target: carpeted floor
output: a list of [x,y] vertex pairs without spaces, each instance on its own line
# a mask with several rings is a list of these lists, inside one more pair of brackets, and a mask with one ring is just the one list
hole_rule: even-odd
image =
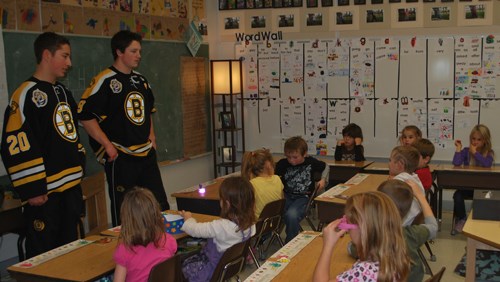
[[[476,254],[476,281],[500,281],[500,252],[496,251],[478,250]],[[465,277],[466,269],[466,255],[464,255],[456,267],[454,271],[461,276]]]

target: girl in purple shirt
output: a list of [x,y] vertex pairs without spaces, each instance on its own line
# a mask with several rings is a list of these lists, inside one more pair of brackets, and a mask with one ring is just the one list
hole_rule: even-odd
[[[462,149],[462,144],[461,140],[456,140],[455,143],[456,150],[453,159],[453,165],[458,166],[462,165],[466,166],[491,167],[494,159],[494,153],[492,149],[490,130],[483,123],[478,125],[474,126],[470,134],[470,146]],[[464,190],[456,190],[453,196],[454,202],[454,209],[455,221],[454,228],[450,234],[454,235],[457,233],[461,233],[466,219],[466,214],[464,198],[473,196],[473,190],[469,189]]]

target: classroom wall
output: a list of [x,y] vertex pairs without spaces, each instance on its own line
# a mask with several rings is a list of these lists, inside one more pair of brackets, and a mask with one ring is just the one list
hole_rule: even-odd
[[[413,37],[421,39],[444,37],[473,36],[483,36],[500,34],[499,17],[491,18],[480,25],[473,23],[465,23],[460,18],[464,4],[455,2],[451,5],[453,21],[447,24],[428,23],[423,20],[422,27],[391,28],[392,20],[388,20],[390,24],[379,25],[380,28],[367,28],[366,24],[361,24],[354,30],[332,30],[328,28],[313,29],[304,26],[303,15],[310,11],[321,11],[328,22],[328,16],[330,11],[337,8],[323,8],[318,10],[305,8],[264,9],[260,11],[251,10],[220,11],[215,7],[211,7],[215,13],[215,17],[209,14],[210,26],[216,25],[217,31],[212,33],[217,39],[217,48],[211,48],[216,54],[210,53],[212,59],[238,58],[242,55],[234,50],[259,45],[259,56],[267,56],[261,52],[266,44],[283,46],[292,41],[306,45],[317,40],[321,44],[328,41],[333,45],[337,38],[352,40],[365,39],[369,42],[378,38],[390,38],[394,40],[408,41]],[[271,105],[268,113],[263,113],[262,109],[258,109],[255,101],[245,101],[246,150],[250,150],[265,146],[269,148],[274,152],[280,152],[284,140],[287,136],[283,124],[283,105],[287,102],[282,98],[268,101]],[[366,107],[367,112],[362,112],[356,116],[351,113],[349,120],[362,125],[365,136],[365,155],[369,157],[387,157],[393,146],[397,145],[397,134],[398,128],[396,120],[398,117],[397,106],[389,111],[378,110],[378,131],[383,127],[391,128],[375,136],[370,125],[374,119],[370,109]],[[500,108],[497,96],[489,102],[489,109],[484,108],[480,115],[480,119],[474,118],[455,126],[453,137],[438,144],[435,160],[449,161],[452,157],[454,149],[453,139],[468,140],[469,129],[478,121],[487,124],[492,132],[494,149],[500,151],[500,142],[494,142],[500,139],[500,131],[495,129],[495,110]],[[280,31],[284,29],[277,29],[273,22],[277,9],[281,13],[294,13],[300,17],[300,25],[296,32],[283,32],[281,40],[269,41],[237,42],[235,34],[240,33],[252,34],[258,31]],[[249,20],[252,15],[266,15],[271,22],[270,27],[262,30],[249,29]],[[242,27],[233,33],[225,29],[221,22],[225,17],[242,17]],[[436,3],[418,3],[419,7],[427,13],[433,6],[446,5],[436,1]],[[489,14],[497,13],[500,8],[500,2],[491,2],[487,10]],[[281,83],[281,95],[296,92],[303,92],[299,89],[284,89]],[[338,136],[331,137],[328,154],[332,156],[335,140]],[[376,5],[357,6],[359,16],[364,10]],[[274,129],[266,132],[262,130],[263,126],[268,127],[273,123]],[[310,142],[311,154],[315,154],[314,143]],[[390,9],[393,4],[385,4],[379,7]],[[379,72],[375,75],[379,80],[385,73]],[[412,77],[402,77],[401,79],[411,82]],[[370,105],[379,107],[378,103],[369,101]],[[484,2],[472,1],[467,4],[479,4]],[[308,117],[306,112],[303,118],[306,125]],[[306,128],[301,135],[309,136]],[[328,89],[335,88],[336,84],[330,84]],[[453,86],[453,73],[450,82]],[[448,58],[453,64],[453,57]],[[439,79],[432,75],[431,79]],[[453,44],[448,48],[453,50]],[[448,103],[443,98],[443,104]],[[425,13],[422,17],[430,16]],[[463,101],[456,101],[457,105]],[[248,62],[247,56],[244,63]],[[426,131],[423,136],[428,136]],[[255,106],[249,106],[252,102]],[[257,101],[262,103],[267,101]]]

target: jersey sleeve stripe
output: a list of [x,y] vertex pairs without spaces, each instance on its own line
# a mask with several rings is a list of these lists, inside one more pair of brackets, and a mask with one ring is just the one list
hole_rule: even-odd
[[77,166],[78,167],[74,167],[67,169],[66,169],[56,174],[47,176],[47,182],[50,183],[55,181],[61,178],[74,173],[76,172],[80,172],[82,171],[81,167]]
[[35,182],[39,180],[44,179],[46,176],[45,172],[43,172],[27,177],[26,177],[16,181],[12,181],[12,183],[14,187],[18,187],[26,184],[31,182]]
[[13,166],[9,167],[8,170],[9,174],[12,174],[22,170],[42,164],[43,164],[43,158],[39,158],[29,161]]
[[58,189],[66,185],[75,180],[81,181],[81,177],[83,176],[81,169],[79,171],[68,175],[56,181],[51,183],[49,182],[47,185],[47,189],[49,190]]
[[131,146],[132,147],[126,147],[114,142],[112,142],[118,150],[119,150],[127,154],[137,156],[146,156],[152,147],[152,143],[150,142],[144,144]]
[[81,182],[81,181],[82,180],[78,179],[67,183],[62,186],[58,187],[57,189],[49,190],[48,193],[49,194],[53,192],[62,192],[66,190],[75,186]]
[[36,173],[43,172],[45,171],[45,169],[44,165],[41,165],[33,167],[19,171],[16,173],[10,173],[9,171],[10,176],[13,181],[21,179],[28,176],[32,175]]

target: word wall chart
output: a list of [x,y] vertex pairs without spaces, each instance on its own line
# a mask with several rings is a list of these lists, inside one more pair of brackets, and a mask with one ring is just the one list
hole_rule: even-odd
[[323,40],[270,41],[263,43],[246,42],[235,46],[236,59],[243,59],[244,75],[244,105],[247,145],[251,149],[265,147],[274,152],[282,152],[284,141],[290,137],[300,135],[306,139],[310,155],[333,155],[338,140],[342,139],[342,129],[349,123],[357,123],[363,130],[363,144],[366,157],[388,157],[392,148],[398,145],[398,137],[405,126],[414,124],[422,130],[424,137],[432,141],[436,147],[435,159],[450,160],[454,151],[454,139],[461,139],[468,144],[470,130],[476,124],[483,123],[490,127],[493,136],[500,138],[500,132],[493,127],[500,105],[500,97],[496,94],[500,89],[500,35],[462,36],[387,38],[338,38]]

